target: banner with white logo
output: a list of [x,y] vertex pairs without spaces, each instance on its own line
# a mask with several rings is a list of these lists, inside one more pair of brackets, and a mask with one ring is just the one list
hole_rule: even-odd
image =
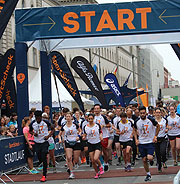
[[108,107],[103,91],[102,87],[98,78],[93,68],[86,58],[79,56],[78,56],[74,58],[71,63],[71,66],[81,78],[86,84],[97,98],[104,108],[108,109]]
[[117,79],[115,75],[111,73],[108,73],[104,78],[104,80],[109,87],[110,89],[114,94],[121,105],[123,107],[125,107],[124,100],[122,94],[120,90],[120,87]]

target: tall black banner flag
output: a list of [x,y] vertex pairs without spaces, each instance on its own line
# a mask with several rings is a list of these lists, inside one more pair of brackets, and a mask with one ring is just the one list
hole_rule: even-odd
[[100,82],[93,68],[88,61],[84,57],[78,56],[72,60],[71,65],[72,67],[81,78],[91,90],[93,93],[97,98],[99,100],[103,107],[104,108],[108,109],[108,107]]
[[9,81],[13,74],[15,66],[15,50],[13,49],[9,49],[4,55],[2,58],[2,60],[0,64],[0,104],[4,98],[5,100],[5,95],[7,87],[7,83],[9,86]]
[[3,33],[6,27],[13,12],[17,4],[18,0],[0,0],[0,40],[1,38]]
[[6,107],[6,108],[7,113],[6,113],[9,117],[13,112],[17,113],[17,97],[16,90],[15,86],[14,79],[12,76],[8,79],[7,83],[5,95]]
[[176,54],[180,61],[180,44],[171,44],[172,47]]
[[81,98],[75,81],[71,71],[64,57],[59,52],[55,51],[54,51],[50,53],[50,60],[51,58],[52,68],[54,73],[58,78],[70,94],[77,103],[82,111],[84,112],[84,106]]

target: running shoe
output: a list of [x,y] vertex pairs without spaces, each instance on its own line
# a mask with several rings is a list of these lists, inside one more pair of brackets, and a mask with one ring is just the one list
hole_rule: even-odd
[[70,176],[70,169],[68,167],[67,171]]
[[71,175],[70,173],[69,179],[74,179],[75,177],[73,173],[71,171]]
[[29,174],[38,174],[40,172],[38,171],[33,169],[31,170],[30,170]]
[[127,171],[127,166],[124,167],[125,171],[126,173]]
[[118,161],[116,165],[119,166],[121,165],[121,162]]
[[94,179],[99,179],[100,175],[101,174],[97,173],[96,174],[94,177]]
[[149,160],[150,166],[153,166],[154,162],[152,159],[150,162]]
[[99,169],[99,173],[100,175],[104,174],[104,170],[102,165]]
[[131,165],[128,165],[127,168],[127,172],[131,172]]
[[106,173],[109,169],[109,165],[108,164],[104,164],[104,170]]
[[42,176],[41,180],[40,178],[40,182],[46,182],[47,181],[45,176]]
[[167,164],[165,163],[163,163],[163,168],[166,169],[167,169]]
[[39,170],[43,170],[43,166],[42,166],[37,169]]
[[135,166],[135,162],[133,161],[132,160],[131,166],[134,167]]
[[151,181],[151,175],[147,175],[144,181]]
[[178,166],[178,162],[176,161],[174,161],[174,166]]
[[80,166],[76,163],[74,166],[74,169],[78,169],[79,167]]
[[162,169],[158,169],[158,173],[162,173]]
[[81,164],[87,163],[86,162],[86,157],[85,157],[81,159]]

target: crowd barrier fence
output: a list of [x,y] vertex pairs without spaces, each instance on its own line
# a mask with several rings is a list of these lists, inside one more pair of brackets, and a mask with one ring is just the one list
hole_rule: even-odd
[[[5,184],[5,180],[4,182],[2,178],[3,175],[9,179],[12,183],[14,183],[13,180],[6,174],[19,169],[20,169],[18,173],[18,174],[23,170],[25,169],[29,171],[27,167],[27,161],[25,153],[25,146],[26,142],[24,137],[23,135],[17,137],[4,139],[0,140],[0,181],[4,183]],[[55,134],[55,157],[62,156],[64,156],[64,148],[62,142],[60,145],[59,142],[58,135],[59,131],[56,131]],[[37,157],[35,157],[33,162],[37,162]]]

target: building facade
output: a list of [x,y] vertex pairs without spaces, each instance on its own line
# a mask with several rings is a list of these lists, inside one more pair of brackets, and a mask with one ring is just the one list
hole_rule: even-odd
[[146,85],[148,86],[149,96],[149,104],[150,104],[154,105],[156,100],[158,99],[159,92],[159,88],[160,89],[164,87],[164,67],[163,60],[162,58],[152,46],[141,46],[139,50],[139,62],[138,66],[139,76],[139,86],[145,88],[146,90]]

